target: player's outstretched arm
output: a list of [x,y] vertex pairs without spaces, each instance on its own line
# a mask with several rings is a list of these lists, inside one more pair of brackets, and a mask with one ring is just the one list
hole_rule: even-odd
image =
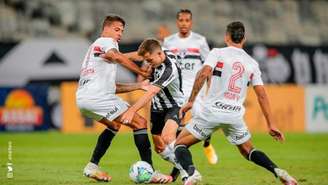
[[265,117],[269,131],[269,134],[275,139],[279,141],[284,141],[284,136],[282,132],[277,128],[274,122],[272,114],[270,107],[269,101],[265,90],[263,85],[256,85],[255,87],[254,85],[255,94],[256,92],[258,102],[259,102],[261,109]]
[[203,86],[206,80],[211,76],[212,69],[213,68],[208,65],[204,65],[200,71],[199,70],[195,78],[195,82],[194,82],[192,91],[187,103],[181,107],[180,111],[179,112],[179,117],[182,118],[184,113],[191,109],[194,102],[199,92]]
[[147,78],[151,75],[145,71],[143,71],[134,63],[121,53],[117,50],[113,48],[113,49],[108,50],[106,53],[101,55],[101,56],[109,61],[114,61],[122,65],[130,70]]
[[129,59],[133,61],[135,61],[142,62],[144,59],[142,56],[138,55],[137,51],[133,51],[135,52],[130,52],[122,54],[125,56]]
[[157,86],[153,85],[149,85],[149,87],[146,93],[132,106],[122,115],[121,120],[124,124],[131,123],[131,122],[133,118],[135,113],[149,102],[151,101],[152,97],[156,95],[159,91],[160,93],[161,88]]
[[147,91],[149,88],[149,80],[145,80],[137,83],[116,83],[116,93],[122,93],[138,90],[143,90]]

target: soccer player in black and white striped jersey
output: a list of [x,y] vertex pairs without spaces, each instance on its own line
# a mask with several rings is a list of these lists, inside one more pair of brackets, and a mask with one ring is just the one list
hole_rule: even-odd
[[147,91],[142,97],[123,114],[122,118],[122,122],[129,123],[138,110],[151,101],[151,131],[155,147],[155,151],[164,159],[173,163],[178,170],[179,168],[182,179],[187,176],[187,174],[180,165],[176,163],[173,146],[175,141],[178,129],[181,125],[178,113],[182,104],[184,103],[185,99],[182,89],[182,81],[181,72],[174,54],[169,51],[163,50],[159,41],[155,39],[147,39],[139,46],[138,55],[142,56],[151,66],[153,70],[151,82]]

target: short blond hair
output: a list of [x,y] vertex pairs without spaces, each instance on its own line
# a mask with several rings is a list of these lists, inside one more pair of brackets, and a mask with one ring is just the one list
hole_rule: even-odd
[[147,53],[153,53],[157,48],[161,49],[161,45],[159,41],[158,40],[153,38],[148,38],[150,39],[145,39],[140,45],[138,49],[138,55],[143,56]]

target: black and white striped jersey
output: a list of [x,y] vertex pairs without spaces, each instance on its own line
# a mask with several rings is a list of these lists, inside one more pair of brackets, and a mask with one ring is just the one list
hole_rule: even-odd
[[181,106],[184,102],[184,95],[182,89],[182,80],[181,71],[177,62],[176,57],[172,52],[168,51],[164,51],[166,56],[165,60],[159,67],[155,68],[152,74],[152,80],[151,84],[155,85],[161,88],[161,91],[155,95],[152,99],[152,111],[162,111],[166,109],[171,108],[175,106]]

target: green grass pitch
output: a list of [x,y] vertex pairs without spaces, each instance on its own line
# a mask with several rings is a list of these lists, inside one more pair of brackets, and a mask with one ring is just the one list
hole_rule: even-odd
[[[110,149],[105,155],[101,163],[101,167],[114,177],[110,183],[97,183],[82,176],[82,170],[84,166],[89,159],[97,138],[97,134],[63,134],[56,132],[38,132],[36,133],[0,133],[0,185],[56,185],[109,184],[122,185],[135,184],[129,180],[128,173],[129,166],[138,159],[137,151],[133,143],[133,138],[131,133],[119,133],[113,141]],[[273,140],[269,135],[263,134],[254,134],[252,139],[255,146],[263,151],[281,167],[297,178],[301,185],[328,185],[328,134],[286,134],[287,141],[283,144]],[[203,185],[275,185],[281,183],[265,170],[242,158],[237,149],[228,143],[222,133],[218,132],[212,137],[212,142],[219,154],[219,163],[216,165],[208,165],[200,144],[192,147],[193,158],[196,165],[203,176]],[[171,169],[170,164],[163,160],[153,151],[154,166],[162,172],[169,173]],[[11,140],[14,177],[7,180],[8,144]],[[174,184],[182,184],[179,180]]]

